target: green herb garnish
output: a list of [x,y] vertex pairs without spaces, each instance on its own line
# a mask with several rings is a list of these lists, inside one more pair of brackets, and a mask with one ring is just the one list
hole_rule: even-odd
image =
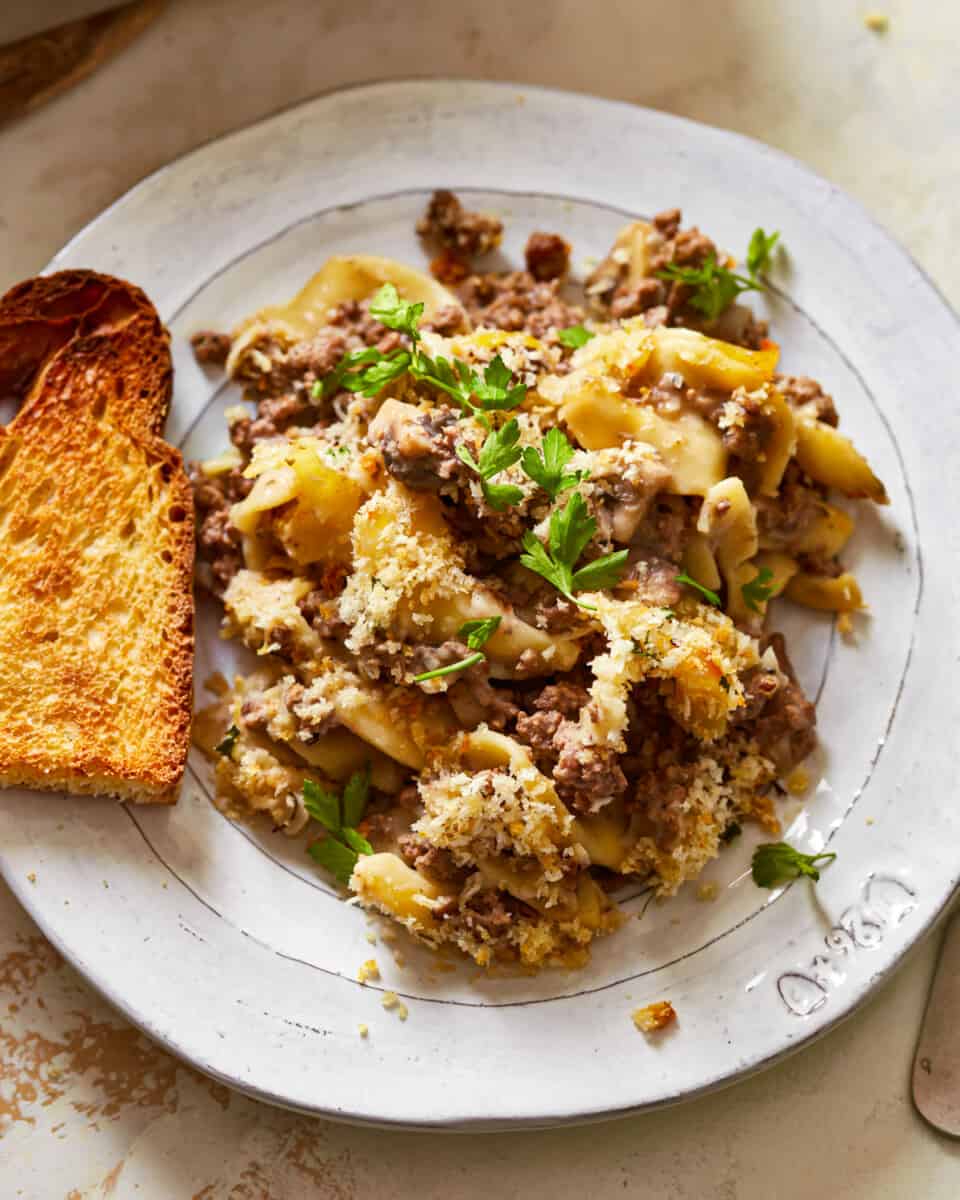
[[554,500],[564,491],[579,484],[587,475],[586,471],[565,472],[565,468],[574,455],[574,449],[562,431],[556,427],[549,430],[543,439],[541,452],[533,447],[524,448],[521,459],[524,472]]
[[762,611],[760,606],[768,601],[775,590],[771,583],[773,579],[773,571],[769,568],[765,567],[760,569],[754,578],[741,586],[741,590],[744,601],[751,610],[758,613]]
[[755,849],[752,860],[752,875],[755,883],[760,887],[772,888],[778,884],[805,875],[817,882],[821,876],[816,864],[832,862],[836,857],[836,853],[826,852],[810,855],[801,852],[784,842],[761,844]]
[[215,751],[227,758],[232,758],[233,751],[240,736],[240,730],[235,724],[231,724],[222,740],[215,747]]
[[520,432],[517,420],[513,418],[499,430],[489,432],[479,453],[479,461],[475,460],[470,450],[462,442],[456,446],[456,454],[465,464],[479,475],[484,496],[491,508],[499,512],[523,500],[523,490],[514,485],[489,483],[493,477],[518,462],[521,457],[521,449],[517,444]]
[[464,623],[458,631],[458,637],[465,639],[468,648],[476,652],[456,662],[413,677],[413,683],[419,683],[461,672],[485,660],[485,655],[480,651],[499,626],[502,618],[498,616],[471,620]]
[[525,399],[526,386],[512,383],[512,373],[498,354],[484,370],[482,376],[467,363],[442,357],[432,358],[421,349],[419,324],[424,310],[424,303],[403,301],[393,283],[386,283],[376,292],[369,305],[370,314],[388,328],[406,335],[413,345],[410,349],[400,348],[385,354],[375,348],[352,351],[344,355],[332,372],[312,386],[313,398],[328,397],[343,389],[374,397],[389,383],[409,372],[415,380],[427,383],[451,396],[465,412],[476,416],[486,428],[491,427],[486,412],[514,409]]
[[597,334],[590,330],[581,324],[577,324],[558,331],[557,336],[560,342],[565,346],[572,349],[577,349],[583,346]]
[[360,854],[368,855],[374,853],[371,845],[355,827],[362,819],[368,802],[370,774],[368,765],[363,772],[353,772],[345,788],[342,798],[335,793],[322,788],[312,780],[305,780],[303,786],[303,801],[306,812],[328,830],[328,836],[308,847],[308,852],[315,861],[329,871],[342,883],[348,884]]
[[672,263],[656,273],[659,278],[679,282],[694,289],[689,304],[709,320],[715,319],[743,292],[750,290],[765,290],[759,275],[770,266],[774,249],[780,239],[779,231],[767,235],[762,228],[756,228],[751,236],[746,255],[747,276],[738,274],[719,264],[714,253],[709,255],[699,267],[685,267]]
[[747,251],[746,264],[751,277],[756,277],[767,269],[770,265],[773,252],[780,238],[779,231],[768,235],[759,226],[751,236]]
[[719,595],[715,592],[701,584],[684,572],[675,576],[675,581],[693,588],[697,591],[705,598],[707,602],[716,607],[719,607],[721,603]]
[[715,256],[711,253],[700,267],[684,267],[671,263],[655,274],[663,280],[679,282],[693,289],[689,302],[690,306],[700,312],[709,320],[717,318],[736,298],[739,294],[748,290],[762,290],[761,285],[752,279],[737,274],[718,264]]
[[386,327],[405,334],[415,342],[419,340],[419,324],[425,308],[423,302],[415,303],[402,300],[394,284],[388,282],[383,285],[372,298],[369,307],[370,315]]
[[575,599],[575,591],[596,590],[614,586],[620,579],[628,552],[623,550],[598,558],[575,570],[575,565],[596,531],[597,521],[588,514],[586,504],[579,492],[574,492],[562,510],[555,509],[550,515],[548,543],[546,548],[532,531],[525,532],[522,543],[525,553],[521,555],[520,562],[529,569],[542,576],[568,599],[586,610],[595,611],[595,607]]

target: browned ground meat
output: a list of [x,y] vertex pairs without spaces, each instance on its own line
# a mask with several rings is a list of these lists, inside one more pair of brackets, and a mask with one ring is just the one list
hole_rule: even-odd
[[414,676],[433,671],[463,660],[472,653],[463,642],[452,639],[438,645],[395,643],[384,643],[364,648],[357,654],[357,666],[362,675],[372,680],[390,676],[395,668],[401,668],[405,681],[410,682]]
[[618,290],[610,303],[610,315],[616,319],[623,319],[634,316],[653,308],[665,304],[668,290],[667,285],[661,280],[652,278],[642,280],[636,285]]
[[437,491],[446,484],[457,483],[465,477],[467,469],[455,453],[458,430],[457,412],[445,407],[421,412],[414,410],[406,420],[385,426],[377,440],[387,471],[396,479],[415,491]]
[[738,406],[743,410],[743,423],[722,430],[722,441],[730,455],[740,460],[740,466],[753,468],[764,453],[769,442],[778,427],[778,419],[767,412],[760,400],[748,394],[738,394],[736,398]]
[[461,258],[468,259],[488,253],[498,246],[502,238],[503,229],[502,222],[491,216],[466,210],[456,195],[446,189],[435,191],[422,218],[417,223],[417,233],[423,238],[445,247]]
[[589,699],[588,691],[578,684],[562,680],[557,683],[545,686],[527,705],[533,710],[519,713],[516,720],[516,737],[532,749],[535,761],[541,769],[552,770],[556,762],[560,749],[555,740],[565,722],[569,725]]
[[695,817],[685,811],[685,803],[688,791],[698,774],[699,768],[694,764],[673,763],[656,769],[645,771],[637,777],[633,785],[630,803],[631,811],[642,813],[650,823],[652,835],[658,846],[666,850],[672,849],[684,836]]
[[[661,495],[654,500],[632,538],[632,545],[637,552],[636,558],[658,559],[679,564],[683,557],[684,550],[696,523],[696,515],[693,509],[682,497]],[[633,551],[629,558],[635,561]]]
[[832,397],[824,392],[821,385],[810,377],[780,374],[774,377],[777,387],[789,404],[798,408],[813,404],[817,418],[834,427],[838,425],[838,415]]
[[402,834],[398,841],[398,849],[401,856],[408,865],[432,878],[446,882],[461,882],[466,872],[457,866],[448,850],[429,845],[415,833]]
[[565,719],[556,732],[553,741],[558,756],[553,771],[553,777],[559,796],[568,806],[581,813],[597,812],[606,803],[623,794],[627,787],[627,780],[620,766],[617,753],[609,748],[584,745],[577,723]]
[[505,892],[487,888],[472,893],[461,902],[461,914],[468,929],[479,929],[495,937],[505,931],[519,915],[536,915],[529,907]]
[[527,272],[537,281],[541,281],[562,278],[568,271],[571,246],[558,234],[535,232],[530,235],[525,248],[525,260]]
[[671,608],[679,602],[683,594],[681,585],[677,582],[678,566],[674,563],[642,552],[633,562],[628,559],[628,566],[623,579],[636,582],[636,588],[628,591],[629,598],[642,601],[648,604]]
[[232,578],[243,565],[240,533],[230,524],[229,511],[231,505],[246,497],[254,481],[244,478],[240,470],[236,468],[224,475],[211,478],[205,475],[198,464],[193,464],[190,473],[197,515],[198,580],[217,596],[221,596]]
[[762,754],[771,759],[781,772],[787,772],[813,751],[816,745],[816,715],[814,705],[807,700],[798,684],[791,680],[782,686],[763,708],[752,730]]
[[432,319],[422,322],[420,329],[427,331],[431,331],[443,336],[451,336],[465,329],[465,316],[464,311],[457,303],[440,307],[434,314]]
[[332,595],[323,588],[315,588],[299,601],[298,606],[305,620],[320,637],[335,640],[344,640],[350,627],[339,618]]
[[758,668],[742,679],[744,690],[744,706],[736,711],[731,719],[732,725],[743,725],[756,719],[779,689],[777,673]]
[[757,524],[762,546],[787,548],[805,533],[823,511],[824,491],[812,483],[795,462],[791,461],[785,470],[778,496],[774,497],[756,496],[754,500],[757,513]]
[[203,330],[195,333],[190,337],[190,343],[197,362],[206,365],[222,366],[226,363],[231,347],[231,339],[230,335],[214,331]]
[[503,730],[514,718],[518,711],[511,689],[501,686],[493,686],[484,675],[482,663],[464,673],[448,690],[446,697],[461,725],[465,728],[472,729],[484,722],[496,730]]
[[527,271],[515,271],[501,274],[470,275],[461,288],[459,294],[475,326],[494,327],[509,331],[524,331],[538,338],[545,338],[553,331],[577,324],[582,321],[584,314],[581,307],[567,303],[559,296],[559,281],[555,279],[539,282]]

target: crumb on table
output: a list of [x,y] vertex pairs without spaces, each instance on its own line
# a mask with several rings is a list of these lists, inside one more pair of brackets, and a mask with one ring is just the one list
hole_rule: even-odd
[[358,1026],[358,1030],[360,1038],[367,1038],[369,1033],[369,1029],[366,1023],[360,1023]]
[[864,24],[868,30],[877,33],[884,33],[888,31],[889,27],[889,18],[884,14],[877,12],[870,12],[864,18]]

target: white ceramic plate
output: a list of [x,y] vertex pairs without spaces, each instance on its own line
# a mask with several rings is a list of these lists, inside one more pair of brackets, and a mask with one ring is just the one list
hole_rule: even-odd
[[[193,362],[185,337],[200,326],[226,327],[261,304],[291,295],[331,252],[366,251],[422,263],[412,224],[434,186],[449,186],[506,218],[506,254],[516,259],[532,229],[559,230],[574,242],[576,263],[604,251],[624,217],[678,204],[725,247],[742,248],[755,225],[781,230],[790,258],[774,292],[757,303],[772,320],[786,367],[818,377],[837,400],[843,421],[889,487],[890,509],[862,509],[850,557],[871,606],[852,646],[835,635],[829,620],[783,607],[777,612],[808,690],[818,695],[823,748],[813,789],[787,806],[792,841],[839,854],[816,889],[802,883],[768,894],[749,880],[750,838],[734,845],[706,874],[720,886],[714,903],[697,902],[693,885],[667,905],[628,900],[636,919],[597,946],[586,970],[519,978],[437,968],[432,956],[405,945],[400,966],[383,943],[371,952],[364,914],[342,903],[294,841],[230,824],[208,804],[206,764],[192,759],[181,802],[173,811],[143,811],[101,802],[9,793],[0,806],[0,867],[21,901],[65,956],[133,1022],[198,1068],[261,1099],[330,1117],[387,1124],[489,1129],[586,1120],[673,1103],[758,1069],[825,1031],[858,1005],[936,919],[958,884],[958,832],[951,767],[957,724],[957,516],[956,319],[905,254],[842,193],[784,156],[743,138],[642,109],[566,94],[490,84],[421,81],[379,84],[328,95],[203,148],[145,180],[73,240],[49,267],[88,266],[134,279],[149,292],[173,330],[178,382],[168,434],[192,458],[224,444],[223,409],[233,398]],[[674,1002],[679,1024],[655,1043],[633,1030],[631,1009],[665,997]],[[212,608],[201,614],[197,681],[224,660]],[[382,988],[397,990],[410,1008],[406,1023],[381,1008]],[[382,984],[358,986],[356,968],[373,953],[380,960]]]

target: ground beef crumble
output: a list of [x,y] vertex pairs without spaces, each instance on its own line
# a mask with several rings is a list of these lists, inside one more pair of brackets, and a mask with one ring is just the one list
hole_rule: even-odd
[[417,232],[423,239],[435,243],[451,252],[460,260],[468,260],[488,253],[499,245],[503,234],[503,223],[495,217],[466,210],[457,196],[451,191],[443,189],[435,191],[416,227]]
[[203,365],[223,366],[228,358],[232,342],[230,335],[214,331],[201,330],[195,333],[190,337],[190,342],[196,361]]
[[190,474],[196,508],[198,579],[212,593],[221,597],[232,578],[243,565],[240,533],[229,521],[229,509],[248,494],[254,481],[245,478],[238,467],[218,476],[207,476],[199,465],[193,465]]

